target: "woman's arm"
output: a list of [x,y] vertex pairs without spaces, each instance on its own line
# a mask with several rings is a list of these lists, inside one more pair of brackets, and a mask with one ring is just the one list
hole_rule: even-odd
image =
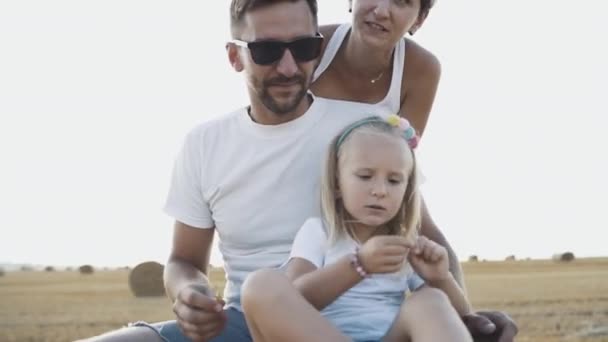
[[361,276],[357,273],[351,262],[350,256],[344,256],[335,263],[324,267],[318,268],[308,260],[296,257],[289,261],[286,272],[288,278],[292,281],[294,285],[307,300],[312,305],[318,310],[321,310],[330,304],[348,290],[357,284],[362,280]]
[[433,220],[425,203],[424,199],[422,199],[421,212],[421,235],[422,235],[439,244],[446,248],[448,252],[449,262],[449,270],[466,295],[466,290],[463,272],[461,266],[455,253],[451,246],[443,234]]
[[426,127],[437,91],[441,73],[441,66],[439,61],[436,56],[413,41],[406,38],[406,47],[403,76],[402,78],[400,115],[408,119],[421,137]]

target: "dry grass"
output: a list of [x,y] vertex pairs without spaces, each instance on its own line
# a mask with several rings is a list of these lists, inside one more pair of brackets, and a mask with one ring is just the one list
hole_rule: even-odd
[[[557,263],[546,261],[478,262],[464,264],[470,296],[476,308],[489,308],[506,310],[516,319],[521,330],[518,341],[542,342],[557,341],[608,341],[608,259],[582,259],[567,263]],[[155,321],[171,319],[172,315],[169,302],[164,298],[134,298],[128,289],[128,270],[99,271],[91,275],[83,276],[77,272],[10,272],[0,279],[0,341],[68,341],[93,335],[119,327],[130,321],[140,320]],[[223,275],[219,269],[212,272],[212,280],[217,288],[223,288]]]

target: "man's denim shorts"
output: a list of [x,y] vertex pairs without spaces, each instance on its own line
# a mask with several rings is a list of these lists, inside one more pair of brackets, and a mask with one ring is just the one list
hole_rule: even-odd
[[[226,326],[220,335],[211,340],[210,342],[239,342],[241,341],[248,342],[252,341],[246,322],[244,315],[242,312],[234,308],[229,308],[225,310],[228,320]],[[147,327],[153,330],[166,342],[190,342],[191,340],[183,334],[175,320],[151,324],[141,321],[130,324],[130,326],[138,326]]]

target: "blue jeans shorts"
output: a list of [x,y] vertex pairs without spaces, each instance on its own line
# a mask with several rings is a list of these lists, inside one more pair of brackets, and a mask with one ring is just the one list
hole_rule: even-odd
[[[247,342],[252,342],[252,338],[249,332],[244,315],[242,312],[234,308],[229,308],[225,310],[227,317],[227,323],[221,334],[209,341],[210,342],[238,342],[242,341]],[[175,320],[151,324],[144,322],[136,322],[129,325],[147,327],[153,330],[166,342],[191,342],[191,340],[183,334]]]

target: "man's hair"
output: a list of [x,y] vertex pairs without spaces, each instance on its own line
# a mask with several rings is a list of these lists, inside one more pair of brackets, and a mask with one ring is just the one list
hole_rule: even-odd
[[318,9],[317,0],[232,0],[230,8],[230,19],[231,33],[233,38],[239,38],[241,26],[242,26],[244,17],[247,13],[259,8],[260,8],[282,2],[291,2],[306,1],[310,9],[315,25],[317,24],[318,20],[317,15]]

